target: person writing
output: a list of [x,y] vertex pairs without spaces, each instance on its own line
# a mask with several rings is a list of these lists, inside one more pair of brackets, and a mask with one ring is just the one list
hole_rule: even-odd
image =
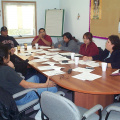
[[[120,41],[118,36],[116,35],[113,35],[109,36],[107,41],[106,44],[105,50],[102,52],[101,53],[101,54],[94,56],[89,56],[91,57],[84,56],[83,59],[84,61],[89,60],[100,60],[100,61],[108,63],[108,65],[107,66],[112,68],[119,69],[120,67]],[[100,65],[101,67],[101,62],[99,63]]]
[[32,46],[34,46],[36,42],[37,43],[40,45],[45,46],[51,46],[52,45],[52,41],[51,37],[47,35],[45,29],[44,28],[40,28],[39,31],[39,35],[34,38],[32,42]]
[[[14,69],[8,66],[7,64],[9,63],[10,59],[10,54],[8,49],[7,46],[0,45],[0,79],[1,77],[0,82],[0,87],[1,87],[13,95],[14,94],[26,89],[31,88],[37,88],[37,91],[39,95],[44,91],[48,91],[46,90],[53,92],[57,92],[57,88],[55,87],[56,85],[53,81],[49,80],[49,76],[47,79],[46,83],[40,83],[40,81],[39,77],[35,75],[30,78],[27,80],[26,81],[17,74]],[[15,101],[17,105],[22,105],[27,103],[33,100],[38,98],[39,97],[35,94],[36,93],[32,91],[16,99],[16,101]]]
[[59,40],[54,46],[54,48],[60,48],[61,50],[73,52],[78,53],[79,51],[80,44],[79,46],[78,44],[78,42],[75,38],[74,40],[71,34],[72,33],[67,32],[63,34],[63,40],[59,42]]
[[99,50],[96,45],[93,41],[92,39],[93,37],[91,33],[90,32],[86,32],[83,36],[84,44],[81,45],[80,49],[79,54],[86,56],[91,56],[98,55],[99,54]]

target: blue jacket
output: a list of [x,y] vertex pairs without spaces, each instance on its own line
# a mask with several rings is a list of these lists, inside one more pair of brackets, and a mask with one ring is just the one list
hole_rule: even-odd
[[[111,63],[112,68],[119,69],[120,67],[120,50],[114,50],[110,56],[109,58],[108,56],[110,52],[106,49],[98,55],[94,56],[92,56],[93,60],[99,60],[104,62]],[[107,57],[108,57],[108,58],[107,59]]]

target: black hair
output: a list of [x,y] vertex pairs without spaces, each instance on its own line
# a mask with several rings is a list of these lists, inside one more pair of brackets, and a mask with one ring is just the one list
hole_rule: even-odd
[[120,40],[118,36],[116,35],[112,35],[108,37],[108,38],[114,46],[113,46],[112,50],[113,48],[113,52],[115,50],[120,50]]
[[8,47],[2,44],[0,44],[0,65],[4,65],[4,58],[8,59],[6,58],[8,58],[9,51]]
[[72,36],[71,33],[67,32],[63,34],[63,38],[65,36],[70,40],[72,40]]
[[70,34],[72,33],[67,32],[63,34],[62,37],[66,36],[69,40],[66,44],[66,47],[68,47],[68,45],[69,41],[73,39],[72,35]]
[[40,33],[40,30],[44,30],[45,32],[45,29],[44,28],[40,28],[39,31]]
[[88,32],[86,32],[83,36],[83,40],[84,39],[84,35],[87,39],[89,39],[91,43],[92,41],[93,36],[92,33]]

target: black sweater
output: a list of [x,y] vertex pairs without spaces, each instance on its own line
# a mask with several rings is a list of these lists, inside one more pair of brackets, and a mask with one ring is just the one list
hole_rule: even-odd
[[92,56],[93,60],[99,60],[104,62],[111,63],[112,68],[119,69],[120,67],[120,50],[114,50],[109,58],[107,58],[110,52],[106,49],[98,55],[94,56]]

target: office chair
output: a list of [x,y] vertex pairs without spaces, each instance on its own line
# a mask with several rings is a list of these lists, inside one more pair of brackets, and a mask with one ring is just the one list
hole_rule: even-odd
[[[29,109],[40,102],[40,98],[37,92],[36,93],[36,89],[27,89],[17,93],[12,96],[11,94],[2,88],[0,86],[0,90],[3,90],[1,91],[0,91],[0,95],[2,95],[2,97],[0,101],[0,115],[3,119],[8,120],[23,120],[22,115],[23,117],[25,116],[27,117],[38,111],[39,110],[30,112],[27,114],[25,114],[25,111]],[[14,99],[23,95],[31,91],[34,91],[38,96],[38,98],[34,100],[23,105],[19,105],[15,106],[16,105],[14,101]],[[8,113],[8,109],[12,109],[12,108],[11,104],[10,107],[5,107],[8,106],[3,104],[7,104],[7,100],[5,103],[4,100],[8,99],[8,101],[13,99],[13,104],[15,108],[13,108],[14,111]],[[4,96],[3,94],[2,92],[4,92]],[[14,113],[15,111],[15,115]]]
[[120,103],[114,103],[110,105],[105,108],[104,109],[102,112],[102,120],[120,120]]
[[[100,115],[95,114],[95,112],[99,110],[100,114],[103,107],[101,105],[97,105],[92,108],[89,110],[86,109],[81,107],[76,106],[73,102],[55,93],[52,93],[48,91],[46,91],[41,94],[41,102],[40,100],[41,106],[42,116],[42,120],[99,120],[102,118],[98,116]],[[44,119],[45,116],[48,119]]]

